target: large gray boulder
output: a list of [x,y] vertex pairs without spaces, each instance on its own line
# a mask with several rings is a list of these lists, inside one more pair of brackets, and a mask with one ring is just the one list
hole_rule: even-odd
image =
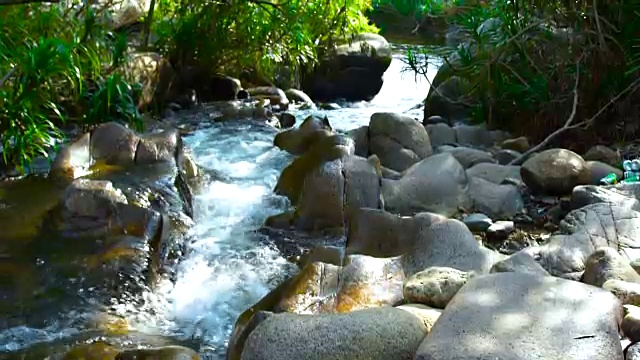
[[404,360],[412,360],[416,350],[428,330],[420,318],[405,310],[389,307],[357,311],[345,314],[318,315],[276,314],[269,317],[257,326],[247,339],[241,356],[241,360],[323,360],[330,359],[343,360],[354,359],[387,360],[391,359]]
[[477,164],[484,163],[493,163],[493,157],[491,153],[484,151],[476,149],[465,147],[454,147],[443,150],[450,153],[459,161],[463,168],[467,169],[472,167]]
[[562,359],[571,360],[596,359],[603,360],[620,360],[624,358],[618,335],[618,326],[621,320],[622,310],[620,302],[610,293],[592,286],[553,277],[511,272],[473,277],[453,298],[419,348],[414,359],[421,360],[497,359],[506,360]]
[[517,181],[522,181],[520,173],[520,166],[503,165],[486,162],[482,162],[470,168],[466,171],[468,177],[478,177],[496,184],[502,184],[507,179],[513,179]]
[[575,186],[589,184],[591,181],[591,172],[585,161],[577,154],[569,150],[563,149],[549,149],[537,154],[530,158],[522,165],[521,172],[522,178],[526,185],[536,192],[552,195],[561,195],[570,194]]
[[408,215],[420,212],[432,212],[448,216],[457,212],[459,207],[469,207],[472,203],[469,197],[467,177],[463,168],[451,153],[441,153],[427,158],[417,163],[407,170],[402,178],[398,180],[389,180],[383,179],[382,189],[385,202],[385,209],[391,212]]
[[392,59],[391,47],[384,37],[378,34],[365,33],[357,35],[352,39],[336,46],[326,57],[322,59],[311,74],[302,78],[302,88],[313,100],[324,102],[330,102],[342,99],[349,101],[370,101],[381,89],[383,82],[382,76],[391,63]]
[[427,131],[419,122],[407,116],[393,113],[376,113],[371,116],[371,120],[369,126],[369,152],[379,157],[382,165],[390,169],[398,171],[403,171],[423,159],[431,155],[433,152]]
[[469,194],[473,201],[475,210],[487,214],[493,219],[509,219],[524,211],[524,201],[518,188],[513,185],[498,185],[478,177],[471,177],[469,180]]
[[434,124],[429,124],[425,126],[431,142],[432,146],[436,147],[441,145],[454,144],[457,142],[455,130],[448,125],[443,123],[438,123]]

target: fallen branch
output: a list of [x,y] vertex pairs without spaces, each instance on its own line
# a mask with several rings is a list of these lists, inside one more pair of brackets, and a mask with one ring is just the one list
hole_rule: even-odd
[[579,98],[578,91],[580,74],[579,70],[580,59],[576,66],[576,74],[575,85],[573,91],[574,96],[573,103],[572,111],[569,117],[565,123],[563,127],[555,131],[537,145],[531,148],[520,156],[509,163],[509,165],[521,165],[524,160],[533,153],[538,151],[546,146],[554,139],[566,131],[572,128],[572,122],[574,121],[577,111],[578,102]]
[[[554,139],[566,131],[582,127],[587,128],[592,124],[594,120],[600,116],[603,112],[616,102],[624,95],[630,92],[633,92],[640,88],[640,77],[634,81],[626,88],[615,96],[597,112],[591,117],[581,122],[572,125],[572,123],[575,117],[577,102],[577,85],[574,91],[574,101],[573,110],[571,115],[563,127],[557,130],[551,134],[540,143],[509,163],[509,165],[521,165],[524,160],[533,153],[542,149]],[[577,84],[577,78],[576,80],[576,86]]]

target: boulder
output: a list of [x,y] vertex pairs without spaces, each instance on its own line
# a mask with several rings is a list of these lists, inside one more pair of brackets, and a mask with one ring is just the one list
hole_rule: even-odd
[[427,331],[423,321],[407,311],[389,307],[365,310],[342,314],[318,315],[278,314],[272,315],[259,324],[248,337],[241,355],[242,360],[258,359],[262,360],[333,359],[349,359],[364,358],[372,360],[403,359],[412,360],[416,350]]
[[388,211],[405,215],[414,214],[420,212],[432,212],[448,216],[457,212],[459,207],[470,207],[472,203],[468,193],[468,185],[466,173],[454,156],[449,153],[441,153],[422,160],[406,170],[402,178],[395,180],[383,179],[382,184],[383,195],[385,202],[385,207]]
[[280,114],[279,115],[279,120],[280,128],[285,129],[289,129],[296,125],[296,116],[288,112],[284,112]]
[[414,303],[418,303],[442,309],[444,309],[449,302],[464,284],[468,281],[472,274],[452,268],[442,267],[430,267],[415,274],[405,282],[403,289],[403,293],[405,301]]
[[608,359],[623,360],[623,354],[618,335],[618,326],[621,320],[621,306],[618,300],[608,292],[585,284],[547,276],[541,276],[525,273],[508,272],[474,277],[455,295],[416,352],[414,360],[475,359],[514,359],[525,360],[532,359]]
[[619,299],[622,304],[640,306],[640,284],[633,282],[628,282],[620,280],[611,279],[606,281],[602,286],[602,288],[610,292]]
[[462,219],[463,223],[473,232],[483,232],[487,230],[493,223],[492,219],[486,215],[481,213],[475,213],[467,216]]
[[529,248],[522,250],[535,258],[553,276],[566,276],[579,279],[585,268],[587,258],[601,247],[611,247],[615,249],[624,257],[631,261],[640,258],[639,230],[640,226],[640,213],[634,210],[614,204],[602,203],[595,203],[570,212],[560,224],[560,234],[553,235],[546,244]]
[[431,223],[428,227],[420,226],[416,232],[413,246],[402,256],[404,272],[406,276],[410,277],[419,272],[430,267],[447,267],[466,272],[488,273],[493,264],[502,259],[501,255],[493,251],[480,246],[473,235],[463,223],[453,219],[449,219]]
[[589,149],[584,155],[584,160],[589,161],[597,161],[619,168],[621,165],[622,161],[620,153],[606,146],[602,145],[596,145]]
[[369,145],[370,153],[377,155],[380,159],[382,165],[393,170],[399,171],[403,171],[419,161],[431,155],[433,152],[427,131],[420,123],[409,117],[393,113],[376,113],[371,116],[371,120],[369,126]]
[[321,139],[331,136],[334,133],[327,117],[322,118],[311,115],[306,118],[300,125],[299,127],[286,130],[281,132],[275,136],[274,141],[275,146],[294,155],[301,155],[311,148],[315,143]]
[[75,346],[65,354],[62,360],[115,360],[120,351],[116,348],[102,341],[97,341],[89,343]]
[[501,261],[495,263],[490,270],[490,273],[513,272],[521,272],[544,276],[550,275],[540,264],[539,265],[533,257],[526,253],[522,252],[518,252]]
[[478,125],[461,125],[453,127],[456,133],[457,144],[473,147],[491,147],[495,141],[494,137],[491,132],[487,130],[484,126]]
[[516,151],[520,153],[524,153],[530,149],[530,145],[527,138],[523,136],[520,137],[506,140],[501,144],[501,148],[503,149]]
[[508,150],[502,149],[504,150],[497,151],[493,156],[496,162],[501,165],[508,165],[514,160],[520,157],[521,153],[518,152],[513,150]]
[[640,284],[640,276],[630,265],[628,258],[622,257],[615,249],[608,247],[603,247],[595,250],[587,259],[585,265],[585,271],[582,280],[584,283],[600,287],[608,280],[619,280],[636,283]]
[[591,175],[591,179],[590,184],[595,185],[599,185],[601,179],[610,174],[613,173],[616,175],[617,179],[623,179],[623,171],[620,169],[599,161],[587,161],[586,163]]
[[[439,124],[443,124],[450,125],[449,120],[444,118],[444,117],[438,115],[434,115],[427,118],[423,119],[423,124],[426,128],[430,125]],[[419,105],[416,106],[420,106],[420,103]]]
[[211,76],[209,83],[209,88],[207,92],[207,96],[201,98],[202,101],[228,101],[237,99],[242,88],[240,80],[223,74],[215,74]]
[[348,137],[349,136],[354,140],[355,144],[355,155],[367,158],[369,155],[369,126],[362,126],[352,130],[347,133]]
[[90,135],[91,149],[91,156],[95,161],[102,162],[108,165],[131,165],[134,161],[140,139],[134,131],[116,122],[109,122],[101,125],[94,129]]
[[508,179],[514,179],[517,181],[522,181],[520,174],[521,166],[501,165],[487,162],[482,162],[466,170],[467,178],[480,178],[499,185],[504,183]]
[[138,164],[153,164],[163,162],[175,162],[182,147],[182,141],[178,129],[172,129],[157,133],[145,134],[141,136],[137,148],[134,161]]
[[381,258],[399,256],[409,251],[414,245],[417,238],[416,233],[419,229],[427,228],[432,224],[447,220],[442,216],[430,213],[421,213],[411,217],[403,217],[378,209],[362,208],[353,212],[348,220],[349,226],[347,236],[346,250],[348,254],[362,254]]
[[85,133],[74,141],[64,146],[56,156],[51,166],[50,176],[70,179],[74,179],[85,174],[89,169],[92,162],[91,151],[90,133]]
[[493,158],[492,154],[484,151],[471,148],[463,147],[454,147],[444,151],[451,153],[465,169],[471,168],[477,164],[484,163],[493,163]]
[[441,146],[442,145],[453,144],[457,142],[455,130],[447,124],[441,123],[437,123],[435,124],[430,124],[425,127],[429,136],[430,141],[433,147]]
[[438,115],[448,119],[452,123],[460,122],[471,117],[471,110],[466,106],[462,105],[471,89],[471,84],[466,80],[456,76],[452,76],[438,84],[435,80],[429,92],[425,101],[424,114],[424,120],[434,115]]
[[349,101],[370,101],[380,90],[383,83],[382,76],[391,63],[392,57],[390,44],[381,36],[376,34],[363,33],[357,35],[347,43],[338,45],[328,56],[321,60],[312,73],[302,79],[302,88],[312,99],[322,102],[331,102],[341,99]]
[[246,89],[249,93],[251,97],[259,99],[268,99],[272,105],[278,106],[282,110],[286,110],[289,105],[289,101],[284,91],[276,87],[268,86],[260,86],[262,87],[257,87]]
[[439,317],[442,311],[440,309],[436,309],[426,306],[422,304],[406,304],[395,307],[408,312],[416,316],[422,320],[428,332],[431,329]]
[[592,185],[580,186],[576,186],[572,192],[571,207],[577,209],[591,204],[602,203],[613,204],[638,211],[640,211],[640,203],[636,198],[634,194],[636,188],[640,188],[639,184],[629,184],[621,183],[614,186],[596,186]]
[[173,89],[171,85],[176,75],[174,70],[170,63],[159,54],[150,52],[143,53],[133,53],[128,56],[123,66],[124,76],[130,83],[136,83],[142,85],[142,89],[139,97],[137,106],[139,110],[143,111],[161,107],[168,101]]
[[295,89],[289,89],[285,91],[285,93],[286,97],[291,100],[301,103],[310,105],[314,105],[314,104],[311,98],[305,93],[301,90]]
[[515,216],[524,212],[524,201],[518,188],[513,185],[498,185],[478,177],[469,177],[469,194],[474,204],[474,208],[478,211],[486,214],[492,218],[503,219],[513,218]]
[[626,349],[625,358],[625,360],[640,360],[640,343],[635,343],[637,344],[633,344]]
[[571,193],[575,186],[589,184],[591,179],[591,173],[585,161],[577,154],[569,150],[563,149],[549,149],[537,154],[523,163],[521,170],[521,176],[526,185],[536,192],[552,195],[563,195]]

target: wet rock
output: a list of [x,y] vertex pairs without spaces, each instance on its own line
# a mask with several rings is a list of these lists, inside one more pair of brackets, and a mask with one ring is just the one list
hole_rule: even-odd
[[304,120],[299,127],[280,132],[274,139],[274,145],[282,150],[286,151],[294,155],[301,155],[311,148],[316,142],[332,135],[332,128],[327,117],[322,118],[311,115]]
[[628,282],[620,280],[611,279],[606,281],[602,286],[602,288],[610,292],[619,299],[622,304],[626,304],[631,305],[640,306],[640,284],[636,283]]
[[599,247],[611,247],[617,250],[622,256],[627,258],[631,261],[640,258],[640,246],[637,242],[640,223],[640,212],[614,204],[596,203],[570,212],[560,224],[560,234],[552,236],[546,244],[522,250],[533,256],[551,274],[555,276],[568,276],[572,274],[580,275],[585,268],[585,261]]
[[116,212],[118,203],[129,204],[121,190],[115,189],[110,181],[106,181],[82,179],[77,179],[67,187],[63,196],[63,206],[64,210],[77,217],[105,218],[111,215],[111,213]]
[[149,52],[142,53],[133,53],[128,56],[123,66],[125,78],[131,83],[141,84],[142,87],[137,106],[139,110],[148,110],[152,108],[161,106],[168,101],[172,90],[172,82],[175,76],[175,72],[169,61],[165,60],[160,54]]
[[129,129],[118,123],[114,122],[110,122],[101,125],[94,129],[91,135],[91,156],[96,161],[101,161],[108,165],[128,165],[134,162],[135,156],[140,139],[133,130]]
[[631,266],[628,259],[621,256],[615,249],[608,247],[603,247],[595,250],[587,259],[585,265],[585,271],[583,277],[584,283],[600,287],[608,280],[620,280],[629,282],[640,283],[640,276]]
[[293,162],[286,167],[281,174],[274,190],[276,194],[286,196],[294,207],[298,204],[304,181],[307,175],[324,165],[324,163],[338,160],[345,156],[353,155],[355,151],[355,144],[350,138],[339,135],[334,135],[321,138],[312,145],[307,152],[293,160]]
[[550,149],[539,153],[526,161],[522,166],[521,171],[522,178],[526,185],[536,192],[554,195],[562,195],[571,193],[574,187],[578,185],[584,185],[590,183],[591,173],[586,163],[580,156],[573,152],[565,149]]
[[315,359],[347,359],[364,358],[372,360],[403,359],[411,360],[416,350],[427,331],[423,322],[411,313],[400,309],[386,307],[384,308],[357,311],[346,314],[324,315],[313,316],[292,314],[276,314],[268,318],[258,325],[248,338],[241,356],[242,360],[258,359],[262,360]]
[[240,93],[242,86],[240,80],[223,74],[213,74],[211,78],[206,96],[202,97],[204,101],[227,101],[241,98]]
[[541,265],[537,263],[535,259],[528,254],[523,252],[518,252],[501,261],[496,262],[491,268],[490,273],[513,272],[521,272],[544,276],[548,276],[549,274]]
[[435,147],[447,144],[451,144],[456,143],[456,135],[455,130],[448,125],[443,123],[436,123],[432,124],[426,125],[426,129],[430,139],[432,146]]
[[348,222],[349,226],[346,248],[347,254],[362,254],[380,258],[399,256],[409,251],[414,245],[417,237],[416,233],[419,229],[428,227],[432,224],[446,220],[444,216],[428,213],[421,213],[411,217],[403,217],[378,209],[361,208],[351,214]]
[[493,163],[493,157],[490,153],[483,151],[475,149],[464,147],[456,147],[445,151],[450,152],[463,167],[463,168],[467,169],[476,165],[480,163]]
[[448,216],[457,212],[459,207],[469,207],[472,203],[469,197],[467,177],[462,166],[449,152],[431,156],[417,163],[405,171],[404,176],[398,180],[391,180],[383,179],[382,188],[385,203],[385,207],[388,211],[400,214],[414,214],[420,212],[432,212]]
[[329,102],[344,99],[348,101],[370,101],[380,90],[383,84],[382,77],[391,62],[391,47],[384,37],[377,34],[362,33],[347,43],[340,44],[325,58],[320,61],[313,74],[302,79],[302,88],[311,98],[323,102]]
[[502,165],[485,162],[476,165],[466,170],[468,178],[477,177],[489,181],[495,184],[503,184],[508,179],[514,179],[517,181],[521,181],[520,170],[520,166]]
[[591,179],[590,184],[595,185],[599,185],[601,179],[608,175],[612,173],[616,174],[618,180],[623,179],[623,172],[621,169],[614,167],[602,162],[596,161],[587,161],[586,163],[589,170],[591,174]]
[[584,160],[589,161],[598,161],[619,168],[621,165],[622,161],[620,153],[606,146],[602,145],[596,145],[589,149],[584,155]]
[[200,356],[193,350],[182,346],[166,346],[159,348],[140,349],[132,350],[126,350],[121,352],[116,356],[116,360],[200,360]]
[[477,177],[471,177],[469,181],[469,195],[473,201],[474,207],[477,211],[482,212],[493,218],[501,218],[506,219],[511,218],[524,211],[524,201],[517,187],[510,185],[497,185],[493,183]]
[[201,170],[193,158],[193,154],[187,151],[183,151],[182,156],[178,156],[178,167],[183,173],[187,180],[191,180],[199,177],[203,174]]
[[310,251],[301,257],[298,265],[302,268],[311,263],[320,262],[330,264],[336,266],[342,266],[346,255],[345,253],[345,249],[341,247],[321,245],[318,245]]
[[409,117],[393,113],[376,113],[372,115],[369,127],[369,142],[370,152],[378,156],[383,166],[398,171],[404,171],[412,165],[431,155],[433,152],[427,131],[420,123]]
[[623,356],[618,335],[618,326],[621,315],[620,301],[607,292],[584,284],[552,277],[512,272],[473,277],[453,298],[417,351],[415,360],[488,358],[511,359],[584,359],[589,358],[622,360]]
[[177,155],[181,151],[182,143],[180,135],[177,129],[173,129],[169,130],[166,130],[159,133],[141,135],[135,155],[135,163],[140,164],[153,164],[161,162],[175,162]]
[[310,172],[304,177],[294,223],[296,228],[305,231],[318,231],[331,228],[338,229],[344,226],[345,217],[352,211],[362,207],[377,208],[382,206],[381,199],[380,174],[374,165],[366,159],[354,156],[350,156],[342,159],[337,159],[324,163]]
[[330,110],[338,110],[343,108],[338,104],[336,103],[322,103],[320,104],[319,105],[320,109],[332,111]]
[[264,86],[260,86],[262,87],[257,87],[246,89],[249,93],[252,98],[263,99],[269,99],[271,104],[277,106],[282,110],[286,110],[289,105],[289,100],[283,90],[276,87]]
[[422,304],[406,304],[395,307],[408,312],[422,320],[428,332],[433,326],[439,317],[442,311],[440,309],[436,309],[426,306]]
[[515,230],[515,226],[513,221],[498,221],[493,224],[487,229],[487,237],[494,240],[497,239],[504,239],[508,238],[511,233]]
[[465,225],[473,232],[483,232],[487,230],[493,223],[492,219],[486,215],[481,213],[474,213],[476,214],[471,214],[467,216],[462,220]]
[[295,89],[289,89],[285,91],[285,93],[286,97],[291,100],[301,103],[305,104],[314,105],[314,104],[311,98],[305,93],[301,90]]
[[473,235],[463,223],[457,220],[449,219],[444,221],[436,222],[427,227],[420,227],[415,236],[415,242],[409,251],[404,255],[402,259],[406,277],[408,277],[429,267],[448,267],[467,272],[488,273],[493,264],[502,258],[500,254],[480,246]]
[[296,118],[293,114],[286,112],[283,113],[279,114],[279,118],[280,126],[281,128],[286,129],[292,128],[295,124],[296,122]]
[[507,165],[517,158],[521,156],[521,153],[518,152],[513,150],[506,150],[502,149],[504,150],[497,151],[493,156],[496,162],[501,165]]
[[56,177],[60,177],[70,179],[74,179],[84,174],[89,168],[92,162],[91,152],[90,133],[85,133],[77,139],[64,147],[60,150],[51,166],[50,175]]
[[636,306],[630,305],[624,305],[625,313],[626,313],[621,323],[620,327],[623,334],[630,339],[632,343],[636,343],[640,341],[640,308]]
[[363,157],[368,157],[369,151],[369,126],[362,126],[352,130],[348,132],[348,135],[354,140],[355,144],[355,155]]
[[423,304],[434,307],[444,309],[449,302],[463,285],[468,281],[472,274],[452,268],[442,267],[430,267],[415,274],[405,282],[403,289],[405,301]]
[[98,341],[87,344],[83,344],[76,346],[63,356],[62,360],[115,360],[119,352],[118,349],[102,341]]
[[501,148],[503,149],[516,151],[520,153],[524,153],[530,149],[530,145],[527,138],[523,136],[520,137],[506,140],[501,144]]

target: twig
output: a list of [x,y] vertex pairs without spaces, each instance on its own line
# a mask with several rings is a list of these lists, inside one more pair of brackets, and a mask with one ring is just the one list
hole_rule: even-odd
[[606,44],[604,39],[599,17],[597,7],[597,0],[593,0],[594,16],[595,16],[596,24],[598,31],[599,39],[601,47],[606,48]]
[[541,149],[554,139],[566,131],[582,127],[587,127],[591,125],[595,119],[599,117],[603,112],[617,101],[624,95],[630,92],[632,92],[640,88],[640,78],[638,78],[622,91],[615,96],[597,112],[589,118],[581,122],[575,124],[571,124],[575,115],[575,111],[577,103],[577,96],[574,91],[574,111],[563,127],[552,133],[539,144],[529,150],[519,157],[513,160],[509,165],[519,165],[531,154]]
[[582,58],[580,58],[577,63],[576,68],[576,77],[573,92],[574,95],[572,111],[570,115],[566,121],[563,127],[555,131],[544,139],[544,140],[537,145],[531,148],[520,156],[509,163],[509,165],[521,165],[524,160],[533,153],[538,151],[546,146],[550,142],[558,136],[566,131],[571,128],[571,125],[575,118],[577,111],[578,102],[579,98],[578,91],[580,74],[580,70],[579,66]]

